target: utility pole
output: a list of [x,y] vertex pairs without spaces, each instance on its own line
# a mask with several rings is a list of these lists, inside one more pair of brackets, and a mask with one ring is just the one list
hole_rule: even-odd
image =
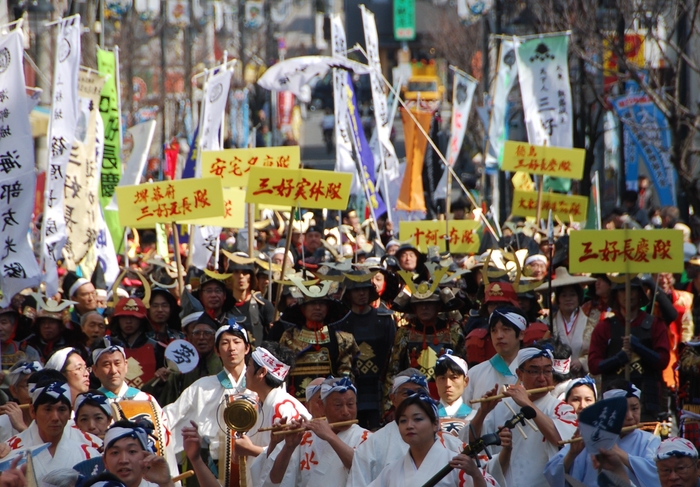
[[166,60],[167,41],[166,37],[167,29],[167,16],[165,12],[167,5],[165,0],[161,0],[161,12],[164,12],[161,16],[160,41],[160,48],[161,52],[159,85],[160,97],[160,105],[159,109],[161,114],[161,162],[159,172],[159,179],[163,181],[163,168],[166,158],[165,150],[167,142],[167,123],[166,110],[167,106],[166,93],[167,59]]

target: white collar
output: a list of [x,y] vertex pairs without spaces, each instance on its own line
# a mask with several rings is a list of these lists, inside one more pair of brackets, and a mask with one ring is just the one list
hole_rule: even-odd
[[448,405],[441,399],[440,402],[445,410],[447,417],[453,417],[458,411],[461,406],[462,406],[463,402],[461,395],[457,399],[452,405]]

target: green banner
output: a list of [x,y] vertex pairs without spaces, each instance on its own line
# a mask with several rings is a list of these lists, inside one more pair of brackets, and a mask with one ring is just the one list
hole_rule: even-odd
[[416,36],[415,19],[415,0],[394,0],[394,35],[396,40],[401,41],[409,41],[414,40]]
[[102,89],[99,107],[100,114],[103,120],[104,128],[104,147],[101,171],[100,188],[100,203],[104,211],[105,219],[114,243],[115,251],[119,253],[123,243],[124,230],[119,224],[117,212],[105,209],[111,200],[121,177],[120,143],[119,116],[119,100],[117,82],[117,62],[115,52],[97,48],[97,65],[100,72],[110,75]]

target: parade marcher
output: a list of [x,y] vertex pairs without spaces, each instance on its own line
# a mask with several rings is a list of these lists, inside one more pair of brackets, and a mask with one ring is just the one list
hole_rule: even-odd
[[0,308],[0,350],[2,362],[2,366],[1,373],[6,374],[15,363],[22,361],[36,361],[40,360],[39,352],[32,347],[18,343],[15,339],[17,328],[20,322],[20,313],[12,307],[9,306],[4,308]]
[[323,401],[326,420],[307,421],[303,419],[298,423],[307,430],[288,435],[275,460],[269,476],[264,485],[280,485],[284,487],[316,487],[327,486],[330,481],[337,485],[345,485],[349,470],[351,468],[355,449],[365,441],[371,433],[356,424],[334,427],[330,427],[330,423],[346,422],[356,419],[356,410],[357,391],[349,378],[329,378],[321,385],[321,397]]
[[306,400],[305,405],[312,418],[319,418],[323,417],[323,403],[320,397],[321,386],[325,379],[323,378],[316,378],[309,383],[306,388]]
[[36,312],[33,327],[34,334],[27,338],[20,348],[27,350],[31,347],[39,353],[40,361],[45,362],[54,350],[66,347],[78,347],[79,345],[73,338],[72,334],[67,330],[64,324],[68,314],[68,308],[70,302],[63,301],[59,303],[51,299],[45,300],[39,297],[36,301]]
[[442,487],[452,486],[481,487],[498,485],[487,473],[485,479],[474,458],[463,454],[457,454],[438,438],[439,424],[436,403],[424,393],[418,393],[410,396],[397,407],[396,420],[402,439],[408,446],[408,451],[405,455],[384,468],[380,475],[371,483],[369,487],[420,487],[433,477],[442,466],[449,464],[453,469],[436,485]]
[[184,339],[184,335],[181,331],[181,325],[179,315],[179,307],[177,304],[177,299],[167,289],[159,287],[151,287],[151,296],[148,305],[147,317],[152,329],[147,335],[156,341],[167,344],[176,339]]
[[402,244],[396,251],[394,255],[401,269],[417,275],[414,280],[417,282],[429,281],[430,277],[429,271],[425,265],[426,261],[426,256],[413,246],[409,244]]
[[95,311],[97,308],[97,299],[95,285],[89,280],[78,276],[73,272],[69,271],[63,278],[62,287],[62,295],[64,300],[69,300],[75,303],[70,314],[70,320],[78,326],[80,325],[82,315],[89,311]]
[[586,377],[571,380],[568,384],[563,396],[558,397],[574,408],[577,415],[579,415],[583,409],[593,404],[597,401],[597,388],[594,379],[590,376],[584,376]]
[[449,317],[448,312],[462,307],[462,301],[455,297],[450,288],[438,288],[438,282],[430,284],[426,282],[416,285],[410,281],[405,284],[410,291],[410,296],[405,288],[394,301],[394,310],[410,314],[409,325],[398,329],[395,337],[388,369],[385,390],[391,390],[391,378],[400,371],[409,367],[418,368],[428,379],[431,395],[438,398],[434,380],[434,367],[439,356],[447,349],[454,350],[456,355],[464,355],[465,349],[464,338],[460,324]]
[[630,363],[631,380],[642,392],[642,421],[656,421],[659,413],[666,410],[666,405],[661,403],[663,380],[662,373],[669,361],[669,344],[667,327],[662,321],[640,310],[647,299],[640,280],[634,277],[631,281],[630,306],[631,337],[624,337],[625,323],[625,284],[619,284],[614,287],[612,297],[615,304],[615,315],[598,324],[592,333],[589,357],[589,368],[592,374],[602,374],[604,388],[610,382],[624,373],[625,364]]
[[101,439],[103,439],[108,428],[112,421],[112,410],[107,397],[99,391],[93,390],[77,395],[74,404],[74,417],[75,425],[83,432],[96,436]]
[[[347,487],[366,487],[379,476],[383,469],[398,459],[402,458],[408,451],[408,446],[402,439],[397,423],[392,420],[374,433],[356,449],[347,483]],[[416,369],[409,368],[396,375],[393,379],[390,397],[394,410],[397,410],[402,401],[413,394],[419,393],[428,394],[428,386],[425,376]],[[462,449],[462,441],[451,435],[445,435],[439,430],[438,435],[452,452],[459,453]]]
[[221,276],[205,274],[201,276],[199,288],[197,291],[193,292],[193,296],[202,304],[204,311],[222,325],[228,321],[230,308],[233,306],[233,298],[230,290],[228,289]]
[[396,328],[392,312],[383,306],[375,308],[371,304],[380,297],[371,280],[371,274],[356,271],[346,275],[343,301],[351,311],[340,325],[339,329],[351,334],[355,339],[360,350],[360,354],[357,360],[357,373],[354,382],[358,390],[358,419],[361,426],[371,430],[380,426],[383,392],[382,387],[384,383],[389,357],[396,333]]
[[655,455],[656,468],[658,473],[658,477],[661,487],[700,487],[700,470],[698,462],[698,452],[694,445],[686,439],[677,437],[672,437],[661,442]]
[[457,436],[459,432],[475,414],[474,410],[468,405],[463,402],[462,396],[465,388],[469,382],[467,362],[460,357],[453,355],[453,351],[448,349],[437,361],[435,368],[435,380],[440,400],[438,404],[438,413],[442,431]]
[[[648,487],[659,486],[654,459],[660,441],[659,437],[638,429],[629,432],[622,432],[616,445],[607,451],[617,456],[626,468],[628,477],[635,485]],[[566,445],[560,452],[549,461],[544,470],[544,474],[551,487],[559,487],[564,485],[566,473],[588,487],[598,487],[597,471],[592,462],[591,455],[586,448],[584,442],[580,441]],[[638,425],[640,418],[640,391],[622,379],[617,385],[626,388],[609,390],[602,395],[604,399],[615,397],[627,397],[628,407],[623,427]]]
[[307,287],[300,280],[292,291],[298,304],[287,308],[281,318],[281,322],[286,328],[279,342],[295,352],[296,360],[295,368],[290,371],[291,382],[289,391],[299,402],[305,402],[305,385],[316,377],[341,376],[353,377],[355,366],[355,359],[360,352],[353,336],[339,329],[338,325],[348,313],[343,304],[331,297],[331,282],[327,281]]
[[582,276],[571,276],[565,267],[558,267],[555,272],[555,277],[550,284],[544,284],[535,290],[541,292],[547,292],[550,286],[554,292],[557,309],[554,319],[553,330],[553,336],[571,347],[571,371],[574,376],[582,376],[588,373],[588,354],[590,343],[590,338],[595,325],[589,321],[582,309],[583,298],[584,294],[583,285],[595,282],[595,279]]
[[[468,405],[470,400],[480,398],[493,388],[494,383],[499,386],[515,384],[517,380],[516,370],[518,365],[516,360],[520,349],[524,333],[527,327],[527,320],[520,310],[514,307],[501,307],[493,310],[489,319],[489,331],[491,340],[496,350],[496,354],[488,360],[470,368],[469,375],[469,382],[463,394],[463,402]],[[482,405],[477,402],[472,408],[477,409]]]
[[31,405],[31,398],[28,381],[31,374],[43,369],[41,365],[38,361],[31,362],[21,361],[14,364],[7,374],[7,378],[9,385],[9,391],[12,399],[17,402],[9,401],[0,407],[0,442],[4,442],[12,436],[20,432],[24,431],[33,420],[29,408],[21,409],[19,405]]
[[588,322],[587,327],[594,327],[600,322],[609,317],[613,316],[612,303],[610,299],[612,288],[612,283],[606,274],[594,274],[595,282],[589,285],[588,292],[590,300],[582,304],[581,309],[588,318]]
[[[517,411],[526,406],[532,407],[537,414],[533,420],[540,432],[526,428],[527,439],[517,432],[512,433],[512,451],[518,454],[506,454],[507,461],[502,455],[489,462],[489,472],[493,471],[496,478],[500,473],[505,477],[507,485],[521,485],[531,487],[548,487],[543,471],[548,461],[559,452],[558,442],[569,439],[575,432],[577,425],[577,417],[573,407],[545,392],[529,395],[526,390],[552,386],[553,360],[551,349],[535,347],[529,347],[518,351],[516,372],[519,384],[509,386],[504,393],[507,397],[503,400],[509,403],[511,410],[500,400],[483,402],[471,422],[476,437],[493,432],[513,416],[512,410]],[[496,395],[501,392],[497,384],[486,396]],[[462,429],[463,439],[468,434],[466,429]]]
[[100,340],[105,336],[107,327],[104,317],[98,311],[88,311],[81,316],[80,327],[83,333],[87,338],[86,343],[83,344],[86,349],[90,348],[91,344],[98,340]]
[[306,230],[301,248],[299,257],[296,263],[297,270],[300,270],[307,265],[310,264],[315,268],[318,264],[322,263],[325,257],[325,250],[322,243],[323,235],[323,227],[316,225],[310,225]]
[[224,441],[224,434],[219,427],[218,420],[219,408],[226,396],[244,392],[245,388],[246,361],[251,349],[248,331],[233,320],[229,324],[219,327],[215,335],[215,349],[223,364],[223,370],[217,374],[200,378],[184,391],[176,401],[164,407],[164,412],[174,432],[175,451],[179,453],[183,448],[180,432],[185,427],[189,427],[192,420],[196,423],[200,434],[209,445],[209,452],[213,460],[219,460],[219,444]]
[[65,348],[54,351],[45,364],[45,369],[55,370],[62,373],[71,391],[71,401],[74,405],[78,394],[87,392],[90,387],[90,370],[77,349],[71,348]]
[[[52,471],[74,465],[82,461],[98,456],[98,451],[92,447],[75,440],[69,433],[73,428],[65,428],[71,416],[71,400],[70,389],[66,383],[41,371],[34,374],[29,380],[36,384],[32,392],[32,403],[30,411],[34,420],[26,430],[10,438],[6,442],[12,450],[21,450],[38,446],[46,443],[50,444],[48,448],[34,455],[34,473],[38,482],[41,483],[45,476]],[[83,434],[76,430],[77,434]]]
[[534,254],[527,257],[524,262],[526,268],[529,272],[529,276],[538,281],[545,279],[549,272],[548,265],[548,258],[541,254]]

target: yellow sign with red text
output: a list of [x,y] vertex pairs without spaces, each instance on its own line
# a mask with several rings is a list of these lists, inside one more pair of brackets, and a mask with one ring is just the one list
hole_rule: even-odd
[[202,218],[220,217],[225,214],[223,190],[221,180],[217,178],[203,178],[149,183],[132,186],[117,187],[116,191],[119,208],[119,217],[120,225],[138,228],[152,228],[155,223],[167,223],[188,220],[198,220]]
[[469,254],[478,252],[480,245],[480,239],[477,231],[480,227],[479,222],[472,220],[449,220],[449,222],[441,221],[400,221],[400,236],[403,241],[410,240],[412,244],[422,252],[427,252],[428,247],[438,246],[441,252],[446,252],[446,235],[450,236],[450,252]]
[[544,175],[580,180],[583,176],[585,153],[585,149],[568,149],[556,147],[530,145],[524,142],[506,141],[504,150],[502,170],[514,172],[521,171],[533,174]]
[[224,214],[218,217],[202,218],[195,220],[186,220],[182,221],[178,220],[178,223],[185,224],[194,224],[202,226],[210,226],[226,228],[245,228],[245,189],[241,188],[223,188],[224,208]]
[[222,178],[225,187],[246,187],[250,172],[253,167],[287,169],[298,169],[300,165],[300,146],[286,146],[282,147],[271,147],[230,149],[215,151],[202,151],[202,177],[215,177]]
[[283,169],[255,167],[250,169],[245,202],[249,203],[283,205],[289,207],[298,205],[302,208],[317,209],[346,210],[352,182],[352,173],[304,169]]
[[[558,216],[560,220],[568,222],[570,218],[577,222],[586,220],[588,207],[588,197],[582,196],[571,196],[555,193],[543,193],[541,205],[542,215],[548,215],[550,208],[554,215]],[[538,192],[514,190],[511,215],[515,216],[532,217],[536,217],[537,213],[538,199]]]
[[657,273],[661,272],[680,273],[684,267],[683,235],[681,230],[582,230],[570,232],[569,269],[571,273],[610,273],[614,272],[635,274],[642,273]]

